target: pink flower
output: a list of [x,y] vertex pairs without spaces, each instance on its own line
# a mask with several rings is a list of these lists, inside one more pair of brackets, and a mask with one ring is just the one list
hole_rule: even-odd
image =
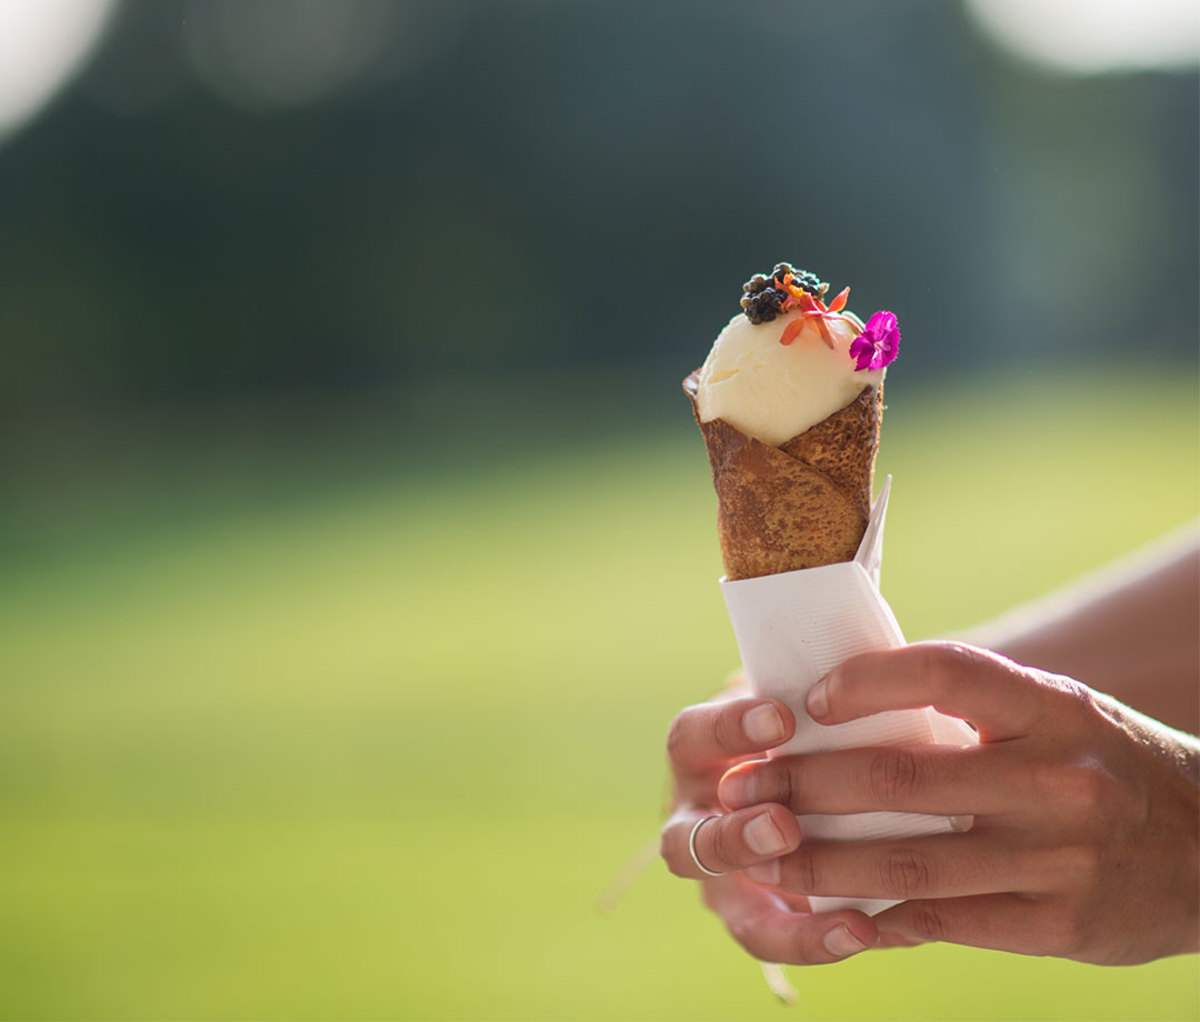
[[857,360],[856,371],[881,369],[890,364],[897,356],[900,338],[896,315],[889,311],[877,311],[868,320],[862,333],[852,341],[849,350],[849,355]]

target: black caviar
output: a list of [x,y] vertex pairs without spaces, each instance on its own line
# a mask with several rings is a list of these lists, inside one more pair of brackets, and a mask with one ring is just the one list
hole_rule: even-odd
[[797,288],[815,299],[820,299],[828,289],[829,285],[810,272],[796,269],[789,263],[778,263],[769,275],[756,273],[743,286],[741,307],[752,323],[770,322],[785,310],[785,304],[794,297],[788,286]]
[[[789,296],[787,292],[763,284],[755,291],[746,291],[741,300],[741,307],[752,323],[770,322],[782,312],[784,303]],[[743,288],[748,288],[752,285],[748,282]]]

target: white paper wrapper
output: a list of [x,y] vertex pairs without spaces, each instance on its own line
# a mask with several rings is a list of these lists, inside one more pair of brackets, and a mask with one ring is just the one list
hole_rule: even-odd
[[[884,522],[891,480],[889,476],[874,504],[868,527],[854,561],[751,579],[720,582],[750,687],[756,694],[780,699],[790,707],[798,725],[791,741],[771,752],[772,756],[819,752],[855,747],[921,744],[976,744],[978,736],[963,722],[928,709],[891,711],[841,725],[821,726],[806,713],[805,700],[811,687],[836,665],[860,653],[901,647],[906,641],[879,588]],[[805,838],[841,841],[908,837],[970,829],[971,817],[948,817],[889,812],[798,816]],[[898,902],[850,897],[811,897],[815,912],[854,907],[872,915]]]

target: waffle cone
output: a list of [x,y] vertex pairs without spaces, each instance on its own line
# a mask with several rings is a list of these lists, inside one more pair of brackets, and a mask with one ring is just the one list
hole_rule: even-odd
[[865,387],[852,403],[776,448],[745,434],[721,419],[701,423],[696,405],[697,372],[683,382],[705,441],[718,500],[718,528],[726,576],[730,581],[854,560],[868,522],[874,466],[882,412],[882,388]]

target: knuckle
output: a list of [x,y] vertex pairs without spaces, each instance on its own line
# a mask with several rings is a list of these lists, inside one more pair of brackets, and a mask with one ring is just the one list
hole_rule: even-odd
[[1060,906],[1044,925],[1044,952],[1057,957],[1072,957],[1081,953],[1087,945],[1087,928],[1082,914],[1075,906]]
[[932,870],[929,860],[908,848],[901,848],[890,852],[884,857],[880,865],[880,881],[888,897],[904,900],[931,890]]
[[690,879],[691,875],[684,869],[677,860],[664,854],[663,858],[671,874],[682,879]]
[[918,668],[928,679],[937,684],[944,684],[952,680],[962,669],[965,664],[974,657],[974,650],[962,643],[950,641],[923,644],[919,647],[920,653]]
[[767,803],[777,803],[788,806],[792,805],[793,791],[793,777],[790,764],[781,760],[754,762],[738,768],[734,775],[737,779],[736,796],[730,796],[725,788],[720,789],[728,797],[736,797],[738,806]]
[[797,779],[793,768],[794,764],[786,760],[773,760],[755,771],[755,789],[756,801],[777,803],[794,808],[800,807]]
[[1091,711],[1097,708],[1095,693],[1086,685],[1072,678],[1060,677],[1058,683],[1066,696],[1074,702],[1080,709]]
[[668,729],[666,746],[669,759],[673,763],[679,764],[685,761],[685,752],[688,741],[687,737],[688,729],[688,717],[694,710],[690,707],[685,709],[675,716]]
[[1153,801],[1150,791],[1128,778],[1115,778],[1110,796],[1111,815],[1122,817],[1125,825],[1139,831],[1143,830],[1151,819],[1153,808]]
[[1030,794],[1035,803],[1052,809],[1058,818],[1075,824],[1098,825],[1108,819],[1125,815],[1136,817],[1144,810],[1144,804],[1136,787],[1113,776],[1096,758],[1089,757],[1072,762],[1050,760],[1031,765],[1028,773]]
[[681,859],[675,852],[676,844],[674,838],[673,829],[670,825],[662,831],[660,841],[659,854],[669,870],[673,875],[681,877],[685,876]]
[[924,644],[911,647],[914,660],[914,668],[925,680],[932,681],[940,677],[944,669],[944,663],[947,655],[945,650],[941,645],[929,644]]
[[806,797],[803,790],[802,773],[797,761],[786,761],[786,767],[781,770],[781,776],[775,801],[798,811],[803,810]]
[[795,852],[783,860],[783,874],[786,885],[799,893],[808,894],[820,894],[820,871],[816,856],[812,848],[802,844]]
[[949,691],[983,667],[994,667],[999,658],[991,652],[960,641],[942,641],[923,645],[924,655],[920,665],[928,681],[935,690],[943,692]]
[[917,937],[926,942],[940,942],[946,940],[948,932],[946,921],[937,900],[918,900],[908,902],[909,920],[910,928]]
[[727,871],[735,868],[739,858],[738,851],[741,843],[730,834],[728,816],[720,819],[710,820],[699,833],[708,832],[708,847],[702,859],[705,865],[710,869],[718,871]]
[[1060,795],[1075,812],[1088,818],[1093,818],[1108,806],[1113,787],[1110,776],[1098,763],[1089,760],[1064,767],[1059,771],[1058,786]]
[[727,756],[733,756],[739,753],[744,743],[741,721],[741,712],[738,706],[725,706],[715,717],[713,721],[713,734],[716,747]]
[[885,748],[874,753],[869,763],[869,784],[873,795],[886,804],[911,796],[919,791],[923,780],[920,760],[912,750],[901,748]]
[[1057,705],[1060,712],[1066,711],[1082,716],[1089,717],[1098,711],[1098,705],[1094,691],[1084,684],[1072,678],[1063,675],[1045,674],[1042,679],[1051,698]]
[[1066,886],[1079,890],[1095,890],[1103,884],[1104,864],[1104,857],[1099,847],[1092,844],[1077,844],[1061,847],[1057,853],[1060,873]]
[[963,642],[955,640],[948,640],[928,644],[929,648],[938,658],[943,667],[955,667],[966,661],[974,659],[979,651]]
[[732,938],[751,956],[758,959],[764,959],[768,957],[761,932],[761,926],[759,918],[755,915],[746,915],[726,920],[726,927]]
[[719,914],[730,936],[751,956],[762,961],[781,961],[780,955],[781,949],[773,938],[768,914],[760,910],[748,910],[745,905]]

